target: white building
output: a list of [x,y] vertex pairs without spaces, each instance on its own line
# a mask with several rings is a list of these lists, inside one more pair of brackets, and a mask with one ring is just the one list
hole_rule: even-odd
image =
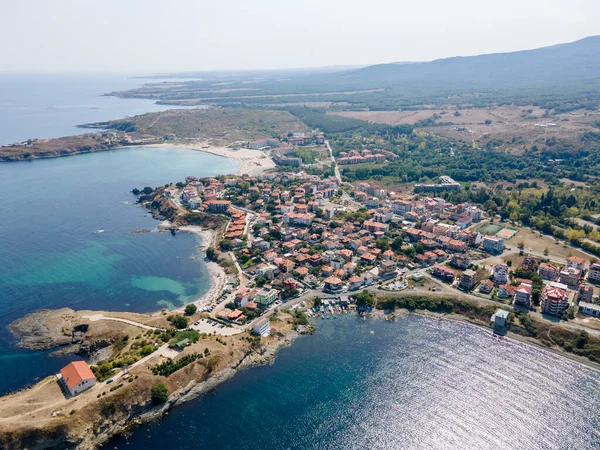
[[494,268],[492,273],[494,282],[501,285],[507,283],[509,278],[509,267],[505,264],[497,264]]
[[64,386],[71,396],[77,395],[93,387],[96,383],[96,378],[86,362],[84,361],[74,361],[63,368],[60,372],[60,378]]
[[517,289],[515,293],[514,300],[513,304],[526,307],[530,306],[531,295],[532,291],[532,285],[527,283],[521,283]]
[[270,331],[270,322],[268,318],[260,318],[253,326],[253,333],[264,337],[268,336]]
[[504,240],[501,238],[493,236],[483,236],[482,246],[483,250],[493,253],[501,253],[504,249]]
[[600,317],[600,305],[581,301],[578,306],[578,312],[582,314],[589,315],[597,317]]

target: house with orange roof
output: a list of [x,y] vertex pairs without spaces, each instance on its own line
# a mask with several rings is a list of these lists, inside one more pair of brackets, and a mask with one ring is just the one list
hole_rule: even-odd
[[86,362],[84,361],[74,361],[69,364],[60,370],[60,378],[64,386],[71,396],[77,395],[93,387],[96,383],[96,378]]

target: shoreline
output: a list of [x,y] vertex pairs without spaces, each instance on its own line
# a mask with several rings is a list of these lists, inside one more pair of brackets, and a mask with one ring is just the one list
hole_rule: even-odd
[[261,151],[243,148],[235,150],[222,146],[211,146],[207,141],[190,140],[189,142],[183,143],[178,143],[168,142],[157,144],[140,145],[139,148],[171,148],[198,151],[211,154],[232,160],[238,164],[237,176],[245,174],[251,175],[271,169],[276,167],[275,162],[265,153]]
[[578,363],[591,370],[600,372],[600,364],[596,363],[582,356],[575,355],[559,348],[549,347],[532,337],[527,337],[509,330],[505,336],[495,335],[491,328],[483,324],[474,321],[465,316],[457,314],[442,314],[433,312],[426,310],[419,310],[411,311],[404,309],[400,309],[393,313],[388,315],[378,309],[377,313],[372,314],[375,318],[379,317],[390,321],[389,316],[397,317],[401,317],[412,314],[431,319],[446,320],[472,326],[477,328],[493,336],[497,336],[501,340],[506,340],[515,345],[525,345],[541,351],[548,352],[557,356],[568,359],[573,362]]
[[[198,298],[190,302],[200,308],[203,304],[207,304],[215,300],[223,289],[227,278],[224,269],[216,262],[210,261],[205,257],[203,261],[210,277],[210,286],[208,290]],[[193,234],[199,237],[201,241],[199,252],[205,252],[207,248],[215,244],[216,240],[216,231],[203,228],[199,226],[187,225],[179,228],[178,230]],[[169,311],[176,312],[184,312],[185,306]],[[163,224],[171,223],[167,221],[163,221]]]

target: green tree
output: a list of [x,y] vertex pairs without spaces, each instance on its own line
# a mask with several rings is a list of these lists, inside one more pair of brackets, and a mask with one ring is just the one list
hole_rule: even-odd
[[182,329],[187,328],[188,324],[188,318],[183,316],[169,316],[166,320],[170,321],[173,326],[178,329]]
[[208,247],[206,251],[206,256],[209,260],[213,261],[217,261],[218,259],[218,254],[217,250],[213,247]]
[[188,304],[185,308],[185,315],[190,316],[196,313],[197,309],[196,305],[194,304]]
[[168,396],[168,391],[166,387],[163,383],[155,383],[151,389],[151,400],[153,404],[157,405],[166,403]]

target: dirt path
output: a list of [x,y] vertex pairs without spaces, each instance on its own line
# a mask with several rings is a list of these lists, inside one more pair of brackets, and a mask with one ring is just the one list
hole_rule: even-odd
[[85,315],[81,318],[86,318],[93,322],[100,320],[108,320],[120,322],[135,326],[141,328],[148,330],[159,330],[164,331],[164,329],[162,328],[153,327],[137,322],[131,320],[113,317],[108,317],[101,314],[96,314],[88,316]]

